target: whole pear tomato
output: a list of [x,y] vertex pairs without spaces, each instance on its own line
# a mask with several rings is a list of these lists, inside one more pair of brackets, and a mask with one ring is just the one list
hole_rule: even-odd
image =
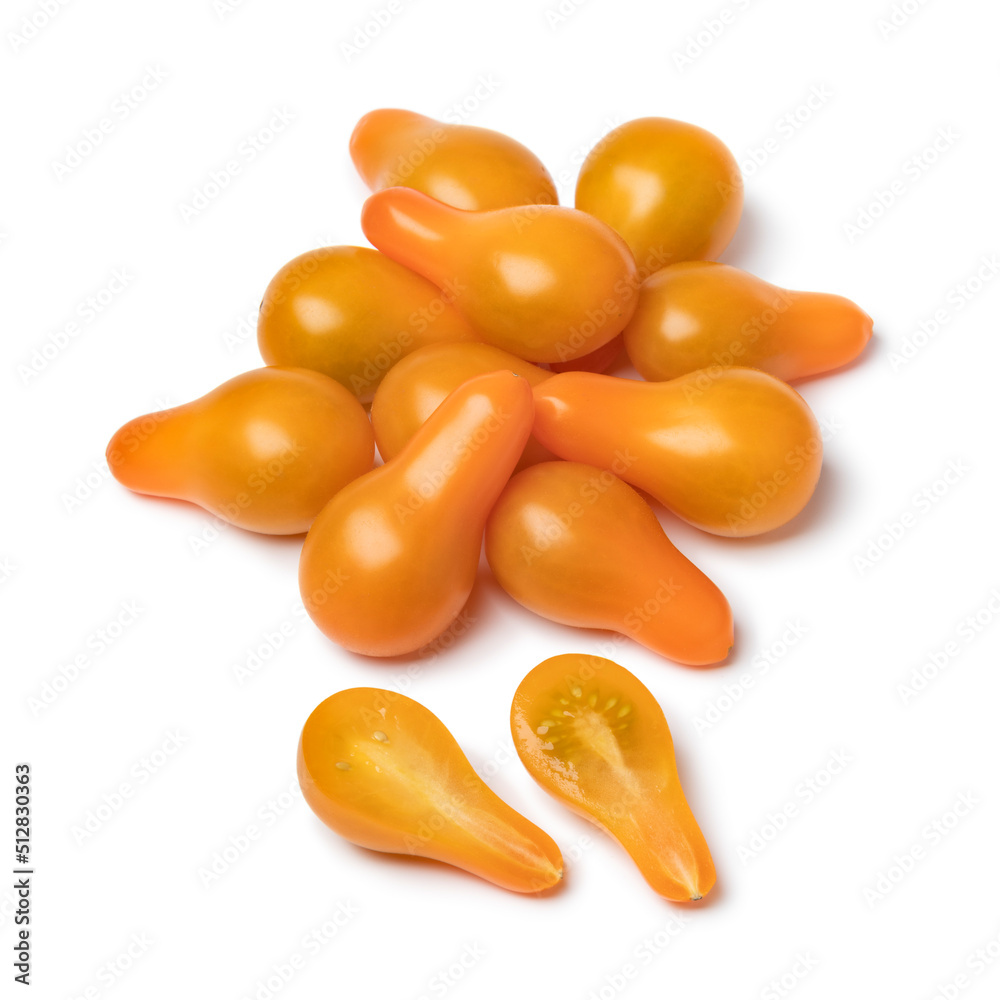
[[107,463],[116,480],[137,493],[192,501],[240,528],[268,534],[304,533],[330,498],[340,489],[372,468],[374,453],[373,431],[362,406],[343,386],[316,371],[294,368],[268,367],[241,374],[192,402],[131,420],[115,433],[107,448]]
[[587,157],[581,169],[576,190],[576,207],[601,219],[619,233],[631,247],[637,264],[646,273],[679,261],[715,258],[726,248],[736,230],[742,213],[743,186],[738,163],[725,145],[711,133],[694,125],[666,118],[651,117],[625,122],[602,139]]
[[680,517],[703,530],[728,537],[744,537],[776,529],[798,515],[812,495],[821,470],[823,447],[819,425],[803,398],[789,386],[765,372],[747,368],[723,367],[701,370],[669,381],[652,383],[582,372],[558,373],[535,388],[534,437],[562,459],[610,469],[627,482],[646,491]]
[[531,430],[533,410],[531,387],[527,379],[505,370],[479,375],[461,384],[441,403],[396,456],[339,492],[320,513],[306,538],[300,561],[299,583],[306,612],[328,637],[349,650],[371,656],[394,656],[414,652],[432,641],[451,625],[468,599],[476,579],[487,516],[523,452]]
[[595,352],[621,333],[635,309],[640,276],[626,242],[607,225],[588,213],[552,205],[525,206],[480,212],[458,210],[411,188],[397,187],[379,191],[367,200],[362,211],[362,228],[369,240],[387,255],[441,287],[458,287],[453,303],[484,341],[526,360],[539,363],[570,361]]
[[439,289],[422,277],[371,248],[338,246],[315,249],[295,258],[280,269],[268,285],[261,304],[258,325],[258,346],[267,364],[310,368],[337,380],[363,402],[370,401],[384,374],[401,358],[421,346],[435,342],[480,339],[453,306],[454,289]]
[[410,187],[458,209],[480,211],[522,205],[558,203],[557,193],[551,177],[541,161],[522,144],[499,132],[475,126],[445,123],[404,109],[382,108],[369,112],[357,124],[350,140],[350,154],[359,173],[372,192],[399,185]]
[[628,636],[676,662],[696,665],[715,663],[726,657],[733,644],[733,618],[728,602],[717,586],[671,544],[646,500],[609,470],[565,460],[537,464],[513,476],[494,506],[487,523],[485,552],[495,579],[521,605],[551,620],[574,626],[609,629]]
[[756,368],[790,381],[828,372],[855,360],[871,338],[873,319],[848,298],[827,293],[782,289],[735,267],[707,261],[690,261],[664,267],[648,278],[641,287],[638,306],[623,335],[626,349],[637,371],[648,381],[670,380],[713,365],[740,365]]

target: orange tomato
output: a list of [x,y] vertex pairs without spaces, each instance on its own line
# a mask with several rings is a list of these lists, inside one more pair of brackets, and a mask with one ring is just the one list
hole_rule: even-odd
[[480,339],[452,305],[450,296],[420,276],[371,248],[336,246],[309,251],[286,264],[269,283],[261,304],[258,323],[258,346],[267,364],[299,366],[314,369],[340,382],[365,403],[371,399],[383,376],[399,359],[419,347],[434,342]]
[[720,368],[696,372],[668,382],[648,383],[588,373],[557,374],[535,389],[535,437],[560,457],[613,470],[628,483],[643,489],[690,524],[715,534],[738,537],[758,534],[782,526],[802,510],[814,491],[822,461],[822,441],[818,424],[801,396],[784,383],[763,372],[744,368]]
[[562,856],[550,837],[504,802],[479,777],[446,726],[424,706],[398,693],[374,688],[353,688],[328,697],[311,713],[302,731],[297,758],[298,779],[308,806],[326,825],[351,842],[376,851],[421,856],[451,864],[505,888],[520,892],[536,892],[557,884],[562,876]]
[[710,851],[687,802],[678,775],[671,734],[662,710],[649,690],[631,672],[611,660],[583,654],[565,654],[544,660],[524,677],[513,698],[510,728],[519,757],[530,774],[547,792],[606,831],[625,848],[650,886],[669,901],[693,901],[703,898],[715,884],[716,874]]
[[489,516],[486,531],[486,555],[496,581],[519,603],[546,618],[572,626],[608,629],[627,635],[663,656],[688,665],[712,664],[726,658],[733,642],[733,622],[729,604],[717,587],[672,545],[646,501],[610,471],[572,462],[547,462],[525,470],[511,478]]
[[532,425],[532,399],[529,381],[507,370],[471,378],[447,397],[397,456],[344,489],[323,509],[306,538],[301,557],[299,579],[304,606],[312,619],[328,637],[350,650],[372,656],[391,656],[415,651],[438,636],[455,620],[468,598],[476,578],[486,517],[521,455]]
[[384,253],[440,286],[455,289],[454,305],[487,342],[532,362],[568,361],[602,347],[621,332],[635,308],[638,280],[634,261],[624,241],[600,221],[574,209],[543,205],[478,212],[462,212],[409,188],[390,188],[369,197],[362,212],[362,227],[369,240]]
[[638,306],[624,333],[626,349],[638,372],[647,380],[668,380],[715,364],[742,365],[758,368],[787,381],[819,374],[842,366],[855,359],[868,343],[872,332],[872,319],[851,301],[838,295],[784,290],[736,268],[714,262],[694,261],[664,267],[645,281],[641,287]]
[[549,367],[553,373],[560,373],[570,371],[585,371],[597,373],[603,373],[613,366],[620,356],[624,348],[623,335],[619,334],[602,347],[577,359],[564,362],[550,362]]
[[[512,371],[534,386],[551,377],[551,373],[489,345],[474,343],[441,343],[420,348],[394,366],[387,374],[376,393],[370,412],[377,446],[384,461],[395,457],[449,394],[461,384],[474,376],[500,370]],[[517,468],[552,459],[552,454],[530,437]]]
[[324,505],[338,490],[373,467],[374,443],[371,426],[360,403],[337,382],[316,372],[297,368],[268,367],[238,375],[196,401],[128,421],[112,438],[106,451],[109,468],[117,480],[135,492],[192,501],[238,527],[267,534],[295,534],[305,532]]
[[630,121],[613,130],[590,152],[581,169],[576,190],[576,207],[601,219],[622,235],[631,248],[639,266],[651,270],[680,261],[715,258],[725,249],[735,232],[742,213],[743,185],[738,165],[728,148],[710,132],[688,123],[665,118],[650,117]]
[[448,124],[409,111],[397,109],[378,109],[367,114],[358,122],[350,141],[350,154],[358,172],[372,192],[395,186],[411,187],[458,209],[480,211],[520,205],[559,202],[553,180],[540,160],[523,145],[498,132],[474,126]]

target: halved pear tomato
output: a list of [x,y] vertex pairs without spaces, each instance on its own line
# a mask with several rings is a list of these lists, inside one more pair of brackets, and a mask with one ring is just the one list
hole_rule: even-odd
[[528,771],[543,788],[574,811],[600,826],[626,849],[651,887],[670,901],[694,901],[706,895],[715,883],[716,874],[710,851],[687,802],[678,775],[670,731],[660,705],[638,678],[614,661],[588,654],[566,654],[546,659],[527,674],[516,691],[511,712],[512,734],[517,752]]

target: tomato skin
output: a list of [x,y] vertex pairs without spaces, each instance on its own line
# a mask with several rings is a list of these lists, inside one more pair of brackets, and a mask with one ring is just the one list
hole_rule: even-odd
[[[487,344],[471,343],[441,343],[419,348],[396,364],[385,376],[372,402],[371,417],[377,446],[384,461],[395,457],[447,396],[470,377],[505,369],[525,378],[532,387],[551,377],[551,373]],[[552,454],[530,437],[516,468],[553,459]]]
[[571,653],[548,658],[530,671],[518,687],[511,707],[511,730],[517,753],[529,773],[547,792],[576,812],[605,830],[625,848],[650,886],[666,899],[681,902],[702,899],[716,883],[716,873],[710,850],[687,802],[678,776],[672,738],[661,707],[640,680],[619,664],[598,656]]
[[339,246],[311,250],[288,262],[271,280],[262,300],[258,322],[258,346],[267,364],[312,368],[338,381],[364,402],[370,401],[384,374],[397,360],[426,343],[476,340],[480,338],[452,305],[449,295],[420,276],[371,248]]
[[563,866],[560,851],[550,837],[500,799],[479,777],[447,727],[424,706],[397,692],[372,688],[353,688],[331,695],[310,714],[298,742],[297,771],[303,794],[312,811],[330,828],[353,843],[376,851],[428,857],[460,867],[511,891],[536,893],[560,882]]
[[576,191],[576,207],[597,216],[621,234],[631,248],[639,267],[651,270],[685,260],[711,260],[720,255],[734,235],[742,213],[743,185],[738,165],[728,148],[710,132],[688,123],[665,118],[649,117],[627,122],[610,132],[589,154],[580,171]]
[[476,212],[459,211],[410,188],[388,188],[369,197],[362,210],[362,227],[367,238],[384,253],[440,286],[455,288],[454,304],[485,342],[534,363],[569,361],[593,352],[618,335],[634,312],[639,283],[635,262],[623,239],[598,219],[573,209],[544,205]]
[[788,382],[831,371],[853,361],[867,345],[872,333],[872,319],[851,301],[838,295],[784,290],[735,267],[706,261],[694,261],[667,266],[646,280],[640,290],[639,304],[623,335],[630,359],[645,380],[669,380],[717,364],[736,364],[758,368]]
[[563,362],[550,362],[549,367],[553,373],[561,373],[569,371],[586,371],[596,373],[604,373],[618,361],[624,349],[623,335],[619,334],[602,347],[577,359]]
[[402,109],[380,109],[367,113],[357,124],[350,140],[350,154],[358,172],[372,192],[395,186],[410,187],[458,209],[479,211],[533,204],[558,204],[558,197],[552,178],[540,160],[523,145],[499,132],[474,126],[448,124]]
[[822,465],[822,439],[819,426],[803,398],[783,382],[752,368],[721,368],[699,371],[667,382],[649,383],[587,373],[567,373],[554,376],[535,389],[535,437],[560,457],[616,471],[625,481],[645,491],[684,520],[705,531],[729,537],[744,537],[779,528],[801,511],[813,493]]
[[298,534],[307,531],[317,514],[337,491],[373,467],[374,435],[362,405],[337,382],[317,372],[298,368],[267,367],[239,375],[190,403],[131,420],[116,432],[106,449],[109,468],[116,479],[134,492],[191,501],[240,528],[268,534]]
[[687,665],[715,664],[726,657],[733,643],[733,621],[729,604],[714,583],[676,549],[664,533],[650,507],[631,487],[607,470],[572,462],[547,462],[522,471],[510,480],[491,512],[486,529],[486,554],[495,579],[516,601],[546,618],[572,626],[610,629],[627,635],[664,656]]
[[321,511],[305,541],[300,562],[299,583],[306,612],[327,636],[349,650],[371,656],[391,656],[414,652],[445,631],[461,611],[475,583],[486,516],[521,455],[531,429],[533,407],[529,382],[507,370],[471,378],[448,396],[397,456],[344,489]]

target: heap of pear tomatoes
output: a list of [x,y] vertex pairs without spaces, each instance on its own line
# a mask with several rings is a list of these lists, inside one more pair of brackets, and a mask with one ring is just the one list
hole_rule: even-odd
[[[804,399],[787,383],[840,368],[857,358],[871,336],[872,321],[853,301],[828,293],[789,291],[716,260],[738,229],[744,189],[737,162],[724,144],[702,128],[666,118],[642,118],[617,127],[593,149],[581,167],[574,208],[559,206],[553,179],[536,156],[515,140],[483,128],[445,124],[408,111],[381,109],[364,116],[351,136],[350,156],[372,193],[362,209],[362,228],[372,247],[336,246],[310,250],[281,267],[263,294],[257,338],[266,367],[241,374],[193,402],[128,422],[110,440],[107,459],[114,477],[136,492],[190,500],[247,531],[305,535],[298,580],[306,612],[331,641],[373,658],[411,654],[434,642],[454,625],[473,589],[482,547],[498,585],[525,608],[561,624],[618,631],[675,662],[700,666],[725,660],[733,643],[733,615],[722,591],[671,543],[654,512],[655,503],[705,532],[736,538],[774,531],[798,515],[813,494],[823,461],[820,429]],[[327,720],[299,769],[314,808],[335,828],[378,849],[398,849],[394,841],[361,834],[336,800],[354,765],[322,751],[334,730]],[[630,729],[617,690],[590,691],[591,741]],[[541,774],[538,738],[556,725],[549,719],[532,736],[523,720],[550,709],[522,703],[520,739]],[[681,898],[698,898],[712,877],[652,875]],[[543,843],[537,858],[552,881],[552,851]],[[570,683],[570,702],[587,687]],[[619,375],[629,362],[641,378]],[[651,700],[635,690],[629,704]],[[385,753],[386,731],[373,737]]]

